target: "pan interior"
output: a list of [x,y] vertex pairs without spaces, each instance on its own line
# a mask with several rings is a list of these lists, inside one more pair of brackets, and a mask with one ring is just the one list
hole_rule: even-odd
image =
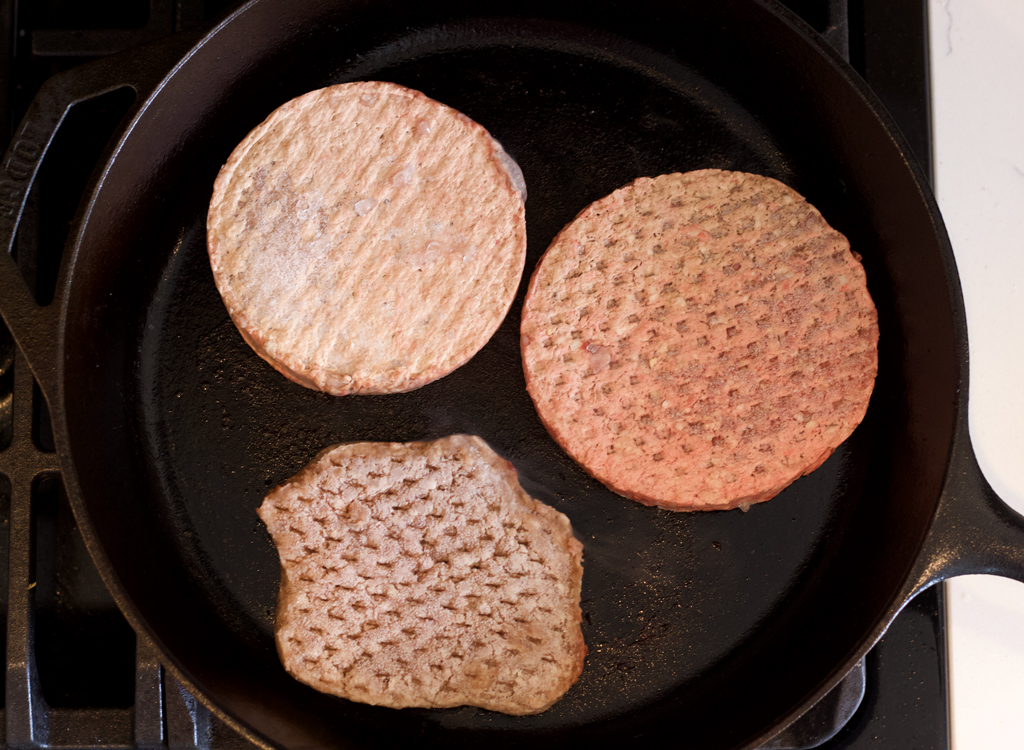
[[390,80],[417,89],[464,112],[488,128],[522,166],[529,188],[527,269],[515,303],[499,332],[467,366],[411,394],[334,398],[288,382],[253,353],[235,330],[214,287],[205,249],[205,201],[224,152],[200,165],[200,187],[186,206],[141,325],[138,413],[153,484],[196,590],[221,614],[269,671],[278,670],[272,640],[278,572],[277,554],[255,511],[267,491],[296,472],[325,446],[346,441],[414,441],[461,433],[478,434],[515,465],[528,492],[567,514],[584,545],[583,630],[590,651],[583,675],[564,699],[539,717],[513,718],[474,709],[412,712],[422,724],[442,727],[545,729],[609,719],[675,691],[699,690],[699,680],[785,607],[792,592],[813,584],[828,553],[823,542],[840,534],[859,491],[863,464],[856,455],[870,440],[868,423],[821,468],[766,504],[744,512],[671,513],[624,500],[591,479],[555,445],[541,424],[525,389],[518,340],[519,315],[529,275],[555,233],[588,203],[641,176],[711,167],[760,173],[793,183],[786,160],[757,121],[694,71],[672,63],[670,78],[636,49],[616,49],[612,39],[558,34],[539,39],[456,29],[414,35],[370,53],[319,84],[359,79]]
[[[963,327],[948,244],[894,137],[857,88],[769,3],[728,0],[716,3],[587,4],[495,0],[489,19],[472,3],[263,1],[253,3],[206,39],[147,103],[96,188],[72,261],[63,317],[61,398],[54,422],[71,497],[88,543],[129,617],[157,640],[166,659],[223,715],[287,747],[381,745],[385,740],[516,745],[524,738],[559,748],[566,742],[625,740],[665,726],[684,727],[689,745],[705,750],[755,745],[861,655],[894,612],[941,490],[955,415]],[[626,502],[588,477],[549,439],[524,388],[517,333],[526,280],[504,326],[474,359],[453,374],[416,392],[386,397],[329,398],[283,380],[244,345],[217,295],[205,255],[205,213],[217,170],[244,135],[287,99],[332,83],[373,77],[411,86],[468,114],[489,129],[521,164],[529,186],[527,276],[557,231],[586,205],[640,176],[715,167],[775,176],[805,195],[863,256],[882,331],[879,378],[866,421],[820,469],[748,513],[675,514]],[[321,695],[289,678],[277,660],[271,635],[278,574],[276,553],[254,511],[267,491],[296,472],[322,447],[346,440],[417,441],[458,432],[478,434],[514,463],[528,491],[567,514],[584,545],[583,629],[590,651],[581,680],[551,711],[516,719],[473,709],[388,711]]]

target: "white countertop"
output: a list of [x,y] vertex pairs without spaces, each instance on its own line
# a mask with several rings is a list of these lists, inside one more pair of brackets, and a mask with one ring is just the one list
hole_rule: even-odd
[[[969,426],[981,467],[996,493],[1019,512],[1024,512],[1024,219],[1024,3],[1020,0],[929,0],[933,96],[936,193],[953,246],[964,292],[970,348]],[[956,750],[998,750],[1024,747],[1024,584],[988,576],[954,578],[947,585],[952,748]]]

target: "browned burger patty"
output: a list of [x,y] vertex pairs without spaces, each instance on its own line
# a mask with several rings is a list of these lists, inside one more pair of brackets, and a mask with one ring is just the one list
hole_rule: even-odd
[[543,421],[556,440],[585,469],[616,492],[641,502],[675,510],[728,509],[770,499],[799,477],[818,467],[851,433],[865,414],[877,370],[877,315],[866,286],[864,270],[845,237],[828,226],[816,209],[797,193],[774,179],[737,172],[705,170],[638,180],[589,206],[554,239],[531,280],[522,318],[522,349],[528,389]]
[[523,202],[503,161],[509,158],[482,127],[456,111],[408,88],[385,82],[357,82],[317,90],[285,103],[248,135],[234,151],[216,179],[207,222],[208,247],[215,281],[232,319],[251,348],[285,376],[305,386],[334,394],[399,392],[417,388],[447,374],[469,360],[492,336],[509,309],[522,275],[526,243]]
[[431,442],[403,444],[361,443],[336,446],[321,453],[304,470],[268,495],[259,510],[277,546],[282,567],[275,633],[279,654],[288,673],[316,689],[361,702],[393,707],[447,707],[470,705],[517,715],[541,712],[560,698],[579,677],[587,650],[581,632],[582,549],[565,515],[529,497],[519,486],[514,469],[477,437],[458,435]]

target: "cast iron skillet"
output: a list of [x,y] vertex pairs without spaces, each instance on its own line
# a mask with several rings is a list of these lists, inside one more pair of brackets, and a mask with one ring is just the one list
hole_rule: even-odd
[[[37,308],[6,253],[0,259],[0,305],[49,402],[64,481],[86,541],[115,597],[135,628],[159,647],[166,662],[217,714],[262,743],[292,747],[367,746],[393,742],[558,746],[671,735],[684,747],[752,748],[770,737],[828,691],[869,649],[912,595],[952,574],[990,572],[1024,579],[1024,522],[997,499],[978,470],[966,433],[966,325],[953,258],[937,209],[904,143],[864,83],[799,20],[770,0],[541,3],[397,2],[266,0],[245,6],[200,40],[184,38],[72,73],[41,92],[5,160],[7,212],[0,223],[8,248],[41,153],[70,104],[125,85],[136,89],[135,104],[78,214],[53,305]],[[279,104],[310,89],[353,79],[388,79],[422,90],[485,124],[520,163],[528,180],[529,274],[552,236],[585,205],[639,176],[710,167],[745,170],[777,177],[807,196],[862,255],[881,321],[880,373],[865,423],[821,469],[752,511],[676,514],[640,506],[607,492],[562,453],[543,430],[524,388],[517,333],[523,290],[500,332],[467,366],[422,390],[397,396],[333,398],[288,383],[251,352],[233,328],[213,286],[204,246],[205,209],[217,170],[237,142]],[[473,709],[389,711],[323,696],[288,678],[277,661],[271,634],[278,570],[274,549],[254,512],[264,494],[328,444],[349,440],[418,440],[458,432],[478,433],[515,464],[528,491],[568,514],[585,545],[584,632],[591,651],[581,680],[556,707],[537,717],[514,718]]]

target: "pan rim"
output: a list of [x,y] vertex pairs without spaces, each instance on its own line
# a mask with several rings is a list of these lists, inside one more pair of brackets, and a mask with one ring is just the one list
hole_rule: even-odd
[[[195,681],[185,667],[156,637],[155,633],[136,608],[112,566],[92,525],[84,503],[74,465],[64,406],[66,370],[58,368],[57,397],[54,402],[55,436],[64,480],[87,546],[115,599],[136,632],[143,634],[156,646],[169,669],[186,685],[220,718],[254,742],[263,742],[246,723],[226,710]],[[813,45],[850,84],[867,106],[880,121],[912,174],[921,199],[936,222],[935,226],[955,321],[965,321],[963,302],[951,246],[933,195],[923,187],[927,184],[920,167],[910,153],[906,142],[874,94],[852,69],[800,19],[774,0],[754,0],[790,25],[799,36]],[[148,96],[138,101],[129,124],[104,167],[98,183],[100,187],[122,147],[171,79],[178,74],[215,37],[262,0],[253,0],[222,20],[187,52]],[[844,674],[876,643],[898,612],[889,607],[887,617],[877,625],[865,643],[832,673]],[[87,230],[98,191],[94,190],[80,220],[71,249],[68,266],[73,269],[78,260],[82,236]],[[773,728],[763,739],[773,736],[823,696],[838,680],[830,678],[808,700],[792,711],[790,720]],[[953,331],[955,345],[964,354],[955,362],[961,383],[967,383],[965,323]],[[68,307],[63,305],[61,314],[58,354],[60,361],[64,360]],[[962,388],[954,407],[954,424],[958,430],[966,411],[966,389]],[[953,451],[954,436],[950,436],[946,463],[942,470],[942,485],[946,484]],[[62,301],[67,299],[66,288],[73,283],[73,272],[68,272],[60,294]],[[905,604],[908,600],[901,591],[893,597],[892,604]],[[920,555],[920,545],[913,558]]]

